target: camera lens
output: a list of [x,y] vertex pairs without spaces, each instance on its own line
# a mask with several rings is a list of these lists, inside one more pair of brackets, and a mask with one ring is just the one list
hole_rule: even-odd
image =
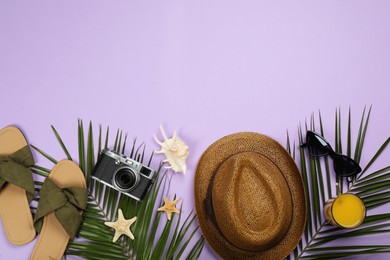
[[136,183],[137,179],[135,173],[131,170],[128,168],[121,168],[115,175],[114,180],[116,184],[120,189],[124,190],[128,190],[132,188]]

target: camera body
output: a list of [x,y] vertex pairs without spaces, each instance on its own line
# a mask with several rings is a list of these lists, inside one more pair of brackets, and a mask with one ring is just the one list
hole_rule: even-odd
[[156,176],[156,171],[130,158],[107,149],[104,149],[101,153],[101,155],[92,172],[92,178],[106,185],[119,191],[123,194],[128,196],[138,201],[142,201],[148,190],[153,183]]

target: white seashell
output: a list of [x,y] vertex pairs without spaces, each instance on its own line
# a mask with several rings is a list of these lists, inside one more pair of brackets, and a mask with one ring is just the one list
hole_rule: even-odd
[[186,162],[188,157],[189,151],[188,146],[184,142],[184,141],[177,136],[176,132],[175,130],[172,139],[168,139],[161,125],[160,124],[160,129],[164,138],[164,142],[160,142],[154,134],[155,141],[161,146],[161,150],[155,153],[164,153],[166,158],[163,162],[168,162],[170,166],[164,167],[168,169],[172,169],[175,172],[181,172],[186,174],[187,166]]

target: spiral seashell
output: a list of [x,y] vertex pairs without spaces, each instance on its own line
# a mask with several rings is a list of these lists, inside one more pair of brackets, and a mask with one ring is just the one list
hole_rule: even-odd
[[154,152],[161,153],[165,154],[165,158],[167,158],[163,161],[169,163],[169,166],[165,167],[167,169],[171,169],[175,172],[180,172],[186,175],[187,165],[186,161],[189,153],[189,149],[186,143],[179,137],[175,130],[172,138],[168,139],[161,125],[160,124],[160,129],[165,141],[162,142],[157,139],[156,135],[153,136],[156,142],[161,146],[161,150]]

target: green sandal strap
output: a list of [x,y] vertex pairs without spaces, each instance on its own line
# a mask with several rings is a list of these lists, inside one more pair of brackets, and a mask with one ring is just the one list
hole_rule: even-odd
[[35,190],[34,187],[34,183],[32,173],[29,168],[34,165],[34,160],[30,150],[29,146],[25,146],[12,154],[7,156],[0,156],[0,190],[7,183],[11,183],[25,190],[26,190],[27,198],[30,203],[33,198]]
[[80,211],[86,209],[88,193],[87,189],[82,187],[68,187],[62,189],[48,177],[47,177],[42,186],[40,193],[40,198],[39,203],[34,220],[34,226],[38,233],[41,231],[43,222],[43,217],[51,212],[55,212],[55,216],[67,232],[71,239],[73,239],[77,233],[79,226],[80,226],[82,217]]

